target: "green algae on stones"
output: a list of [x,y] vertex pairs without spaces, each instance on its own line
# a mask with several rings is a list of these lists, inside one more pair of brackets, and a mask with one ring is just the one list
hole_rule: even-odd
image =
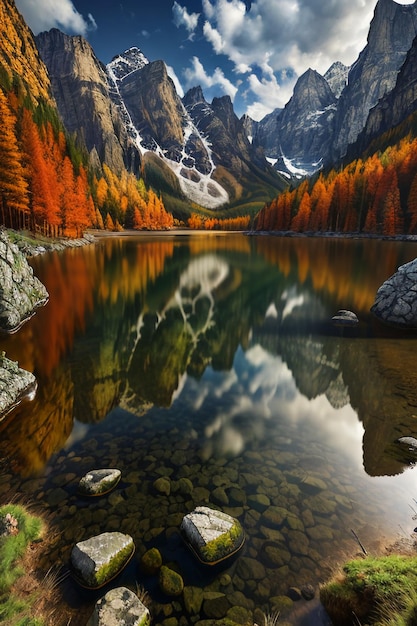
[[140,560],[140,564],[142,569],[145,574],[150,575],[155,575],[159,570],[162,565],[162,557],[160,551],[154,547],[145,552],[142,556]]
[[90,496],[98,496],[106,494],[116,487],[120,480],[121,476],[121,471],[117,469],[99,469],[95,470],[92,470],[82,477],[79,483],[78,490],[81,495]]
[[179,596],[183,591],[184,587],[184,583],[181,575],[173,570],[166,566],[162,566],[160,569],[159,578],[159,584],[161,589],[165,595],[170,596]]
[[99,588],[117,576],[120,571],[125,567],[133,555],[135,547],[132,537],[128,535],[118,532],[106,532],[76,544],[73,548],[71,554],[71,562],[74,576],[80,585],[90,588]]
[[181,532],[186,542],[200,561],[204,564],[213,565],[222,561],[237,553],[243,545],[245,537],[244,532],[239,521],[231,516],[225,513],[205,507],[197,507],[194,511],[184,517],[181,526]]

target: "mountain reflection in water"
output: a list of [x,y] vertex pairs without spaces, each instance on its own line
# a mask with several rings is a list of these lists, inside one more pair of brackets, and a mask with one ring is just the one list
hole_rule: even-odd
[[[400,526],[407,533],[411,528],[412,475],[413,455],[404,453],[395,442],[401,436],[417,435],[417,335],[405,335],[380,326],[368,313],[378,287],[402,264],[417,256],[417,244],[373,241],[209,235],[185,237],[123,237],[100,240],[96,245],[33,258],[34,273],[45,283],[50,295],[49,303],[15,335],[2,339],[2,350],[37,376],[39,386],[35,401],[22,404],[0,424],[1,500],[13,493],[31,493],[66,528],[66,510],[58,508],[51,484],[64,486],[93,467],[116,463],[127,477],[146,468],[176,478],[187,467],[196,492],[187,505],[210,502],[241,514],[246,524],[258,493],[299,516],[309,509],[331,527],[329,545],[321,543],[321,551],[348,550],[350,525],[371,526],[370,541],[394,536]],[[339,308],[353,309],[361,321],[357,329],[342,331],[329,322]],[[315,563],[310,573],[320,571],[316,560],[318,535],[311,531],[299,556]],[[152,489],[142,475],[143,491],[134,497],[145,498],[156,521],[159,500],[153,504]],[[255,527],[270,542],[272,534],[260,521]],[[316,502],[327,491],[335,506]],[[295,540],[291,529],[283,537],[291,547]],[[65,529],[67,550],[73,535]],[[251,524],[262,510],[255,507]],[[67,509],[75,496],[70,489]],[[262,604],[261,591],[254,601]]]

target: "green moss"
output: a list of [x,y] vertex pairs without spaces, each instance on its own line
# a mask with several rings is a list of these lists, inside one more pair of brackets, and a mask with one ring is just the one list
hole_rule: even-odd
[[408,557],[396,555],[386,557],[359,559],[348,562],[343,568],[343,575],[332,580],[322,587],[320,594],[320,599],[331,619],[340,626],[351,623],[352,612],[362,623],[398,626],[414,626],[417,622],[417,561],[417,557]]
[[212,563],[226,558],[238,549],[241,545],[244,537],[242,528],[239,522],[235,520],[233,525],[230,530],[224,533],[219,537],[209,542],[201,548],[201,555],[204,560],[209,563]]
[[91,581],[93,586],[101,586],[118,574],[127,563],[131,556],[134,549],[133,541],[132,541],[115,555],[108,564],[102,566],[95,575],[95,580]]

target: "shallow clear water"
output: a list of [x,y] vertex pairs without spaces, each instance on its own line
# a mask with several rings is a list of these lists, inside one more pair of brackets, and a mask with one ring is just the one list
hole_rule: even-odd
[[[417,257],[417,244],[373,241],[207,235],[188,237],[124,237],[102,240],[96,245],[32,259],[35,272],[48,288],[51,301],[15,335],[1,338],[1,349],[38,377],[36,400],[24,403],[0,425],[0,501],[17,498],[33,504],[48,517],[55,540],[41,565],[66,568],[73,543],[107,530],[120,530],[133,536],[138,555],[114,584],[141,585],[152,595],[155,625],[174,617],[180,625],[226,615],[237,606],[259,622],[259,610],[266,612],[290,603],[282,599],[290,587],[311,584],[316,590],[342,560],[361,551],[352,529],[369,552],[378,552],[398,538],[412,536],[416,503],[414,455],[395,442],[400,436],[417,435],[417,335],[400,333],[380,326],[368,313],[378,287],[399,265]],[[221,509],[241,520],[246,536],[245,548],[234,562],[215,572],[198,566],[177,533],[183,516],[201,504]],[[201,607],[191,609],[182,597],[171,600],[160,593],[156,580],[141,573],[138,557],[153,545],[160,549],[164,560],[182,574],[185,584],[203,590]],[[78,481],[88,470],[103,467],[119,467],[123,479],[111,494],[91,501],[77,496]],[[64,586],[63,610],[79,611],[79,624],[90,613],[97,595],[83,591],[68,579]],[[287,610],[289,624],[312,623],[311,606],[315,606],[316,623],[325,623],[316,604],[300,600]],[[340,307],[355,311],[361,322],[356,329],[338,329],[329,322]],[[154,483],[161,476],[169,478],[169,493],[160,493]]]

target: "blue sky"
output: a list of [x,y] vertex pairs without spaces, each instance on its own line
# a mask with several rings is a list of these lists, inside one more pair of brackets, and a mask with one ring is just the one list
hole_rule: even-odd
[[[56,27],[69,34],[82,34],[90,43],[101,62],[107,63],[117,54],[132,46],[138,46],[150,61],[161,59],[165,61],[181,95],[194,85],[201,85],[207,101],[216,96],[229,95],[239,116],[246,112],[256,120],[289,101],[296,78],[310,67],[323,74],[335,60],[351,65],[365,45],[369,27],[377,0],[119,0],[16,0],[16,5],[35,34]],[[397,0],[401,4],[411,4],[410,0]]]

